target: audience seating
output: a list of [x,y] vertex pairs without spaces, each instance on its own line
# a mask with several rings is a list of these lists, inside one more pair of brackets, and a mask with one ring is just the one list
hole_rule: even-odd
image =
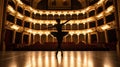
[[[116,50],[116,43],[100,43],[86,44],[82,42],[81,42],[77,44],[76,44],[73,42],[68,42],[66,43],[62,43],[61,48],[63,49],[61,50],[68,51],[72,51],[70,50],[76,51],[80,51],[78,50],[84,51],[82,50],[87,51],[99,51],[112,50]],[[34,43],[36,44],[30,44],[32,45],[22,47],[18,47],[13,50],[15,50],[20,51],[18,50],[23,51],[21,50],[26,51],[40,51],[38,50],[45,51],[55,51],[57,48],[57,42],[52,43],[54,42],[48,42],[41,44],[38,42]],[[23,43],[22,45],[24,45]]]

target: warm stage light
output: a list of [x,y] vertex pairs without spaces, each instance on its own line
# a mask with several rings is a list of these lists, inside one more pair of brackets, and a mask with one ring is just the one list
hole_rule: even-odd
[[91,29],[87,29],[86,32],[87,33],[93,32],[93,30]]
[[37,34],[37,31],[33,31],[32,34],[35,35]]
[[50,12],[49,11],[45,11],[45,14],[48,16]]
[[105,12],[106,14],[109,13],[114,10],[114,6],[110,6],[110,8],[109,6]]
[[[59,15],[59,16],[63,14],[64,15],[70,14],[71,15],[75,14],[78,15],[81,13],[85,14],[86,12],[92,9],[94,9],[95,5],[94,6],[90,6],[84,9],[78,10],[74,10],[66,11],[68,10],[64,11],[52,11],[54,10],[50,11],[46,11],[33,9],[32,7],[28,6],[25,7],[25,9],[27,9],[33,12],[34,12],[35,15],[37,13],[41,15],[44,14],[48,15],[51,14],[54,16],[55,15]],[[56,24],[56,21],[54,20],[40,20],[34,19],[30,17],[25,16],[19,13],[13,9],[13,6],[12,8],[9,4],[8,7],[8,11],[12,13],[10,14],[13,14],[17,16],[17,17],[21,19],[25,18],[24,21],[30,22],[34,24],[39,23],[40,25],[43,24],[47,24],[45,25],[52,24],[52,25]],[[107,10],[106,10],[95,16],[86,18],[87,19],[77,20],[79,19],[75,20],[71,20],[66,24],[71,24],[69,25],[75,24],[80,25],[78,24],[83,23],[84,24],[88,22],[95,21],[97,19],[101,18],[105,15],[107,15],[114,10],[114,6],[113,5],[109,7],[108,6]],[[81,34],[86,34],[94,31],[91,29],[86,29],[88,30],[73,31],[68,31],[70,35],[77,34],[78,36],[81,32]],[[26,32],[28,32],[35,35],[36,34],[38,34],[43,35],[41,34],[49,35],[50,33],[50,31],[46,31],[40,32],[39,30],[35,30],[31,29]],[[106,26],[104,25],[100,27],[103,31],[104,30],[110,28],[110,26],[108,25]],[[19,28],[16,24],[14,27],[14,25],[10,27],[13,29],[18,30]],[[97,3],[100,4],[105,1],[103,0],[101,0]],[[21,2],[21,4],[23,3],[19,0],[15,0],[19,3],[18,6]],[[67,20],[61,20],[61,22],[65,22]],[[24,3],[23,5],[25,6]]]
[[[70,20],[70,22],[67,23],[67,24],[71,24],[71,25],[77,22],[78,25],[79,23],[88,23],[92,21],[95,21],[96,19],[102,18],[104,15],[109,15],[110,13],[113,12],[114,9],[114,6],[113,5],[107,8],[108,9],[95,16],[90,17],[85,19],[81,19],[81,20],[74,20],[74,21],[73,20]],[[11,14],[15,15],[15,14],[18,14],[16,16],[19,17],[20,19],[23,19],[23,17],[25,17],[25,19],[24,20],[36,24],[36,23],[39,23],[39,24],[45,24],[45,23],[42,23],[42,22],[46,22],[46,20],[37,20],[37,19],[34,19],[30,17],[25,16],[14,10],[13,7],[11,7],[10,5],[8,5],[8,12],[10,12]],[[48,16],[49,11],[45,11],[44,13],[43,11],[39,11],[40,15],[45,14],[47,13]],[[58,13],[61,13],[62,14],[63,13],[65,15],[68,14],[67,11],[63,11],[62,13],[61,11],[58,11]],[[56,22],[51,22],[51,20],[49,20],[50,23],[47,23],[47,24],[55,24]],[[55,11],[54,12],[52,11],[52,12],[50,12],[50,13],[52,13],[54,17],[55,14],[57,13]],[[71,13],[79,12],[79,11],[74,11],[75,12],[69,11]],[[83,14],[85,11],[83,11]],[[78,22],[78,21],[81,21],[81,22]],[[37,11],[35,11],[36,13]],[[63,19],[62,21],[64,21]],[[38,22],[41,21],[41,22]],[[33,10],[34,11],[34,10]],[[17,12],[17,13],[16,12]],[[48,20],[47,20],[48,21]],[[34,21],[35,21],[35,22]]]
[[101,26],[102,30],[105,30],[110,28],[110,26],[106,24],[106,25]]
[[[41,15],[44,14],[48,15],[52,13],[52,15],[56,15],[55,14],[59,15],[64,14],[64,15],[69,14],[71,15],[76,14],[78,15],[78,13],[83,13],[83,14],[90,10],[94,7],[96,6],[100,6],[100,4],[101,4],[106,0],[99,0],[96,5],[93,5],[84,9],[80,10],[72,11],[74,10],[68,11],[70,12],[64,11],[58,11],[56,12],[52,11],[48,11],[47,9],[47,13],[45,10],[45,12],[41,10],[40,10],[37,12]],[[31,10],[33,12],[38,9],[33,9],[32,7],[28,6],[29,7],[24,7],[27,8],[29,10]],[[23,4],[22,1],[18,0],[15,0],[18,2],[18,6],[20,3],[20,5],[24,5],[25,6],[24,2]],[[60,13],[59,14],[59,12],[60,12]]]
[[11,28],[17,30],[20,28],[16,25],[12,25]]
[[85,20],[87,22],[91,22],[95,20],[95,18],[94,17],[90,17]]
[[39,11],[40,16],[41,15],[45,13],[43,11]]
[[27,30],[27,32],[32,33],[33,32],[32,29],[28,29],[30,30]]
[[38,31],[38,34],[41,36],[43,33],[43,31]]
[[72,15],[75,13],[73,11],[69,11],[69,14]]
[[100,18],[104,15],[103,12],[97,15],[96,14],[96,18]]
[[44,32],[47,36],[51,33],[49,31],[46,31]]
[[99,5],[102,4],[105,0],[100,0],[96,3]]
[[17,12],[17,16],[19,16],[22,20],[24,16],[22,14],[18,13]]
[[35,15],[38,11],[37,10],[33,10],[33,12]]
[[23,5],[22,1],[20,0],[16,0],[19,4]]
[[72,35],[74,34],[74,31],[69,31],[69,34]]
[[68,11],[64,11],[63,13],[66,17],[67,12]]
[[29,22],[33,22],[34,23],[32,18],[28,17],[26,17],[25,20]]
[[81,31],[76,31],[75,34],[80,35]]
[[12,6],[8,5],[7,10],[8,8],[8,11],[12,12],[10,13],[15,13],[16,12],[13,8]]
[[79,15],[78,14],[81,12],[76,10],[75,13],[75,14]]
[[51,12],[53,16],[55,15],[55,11],[53,11]]
[[57,13],[60,17],[61,13],[62,15],[61,11],[57,11]]

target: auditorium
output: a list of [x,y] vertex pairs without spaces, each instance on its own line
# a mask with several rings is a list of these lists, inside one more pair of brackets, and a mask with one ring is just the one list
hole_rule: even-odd
[[0,54],[0,67],[119,67],[120,65],[120,0],[0,0]]

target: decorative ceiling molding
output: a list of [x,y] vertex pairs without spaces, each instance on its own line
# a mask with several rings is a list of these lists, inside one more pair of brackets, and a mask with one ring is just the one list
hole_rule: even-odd
[[32,7],[35,8],[37,7],[37,4],[42,0],[33,0],[33,2]]

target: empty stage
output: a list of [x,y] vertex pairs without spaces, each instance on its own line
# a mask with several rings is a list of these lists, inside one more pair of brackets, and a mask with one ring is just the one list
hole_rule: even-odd
[[60,51],[56,57],[55,52],[56,51],[7,51],[5,52],[0,52],[0,67],[120,67],[120,57],[118,57],[117,53],[114,51],[65,51],[64,50],[63,55],[62,57]]

